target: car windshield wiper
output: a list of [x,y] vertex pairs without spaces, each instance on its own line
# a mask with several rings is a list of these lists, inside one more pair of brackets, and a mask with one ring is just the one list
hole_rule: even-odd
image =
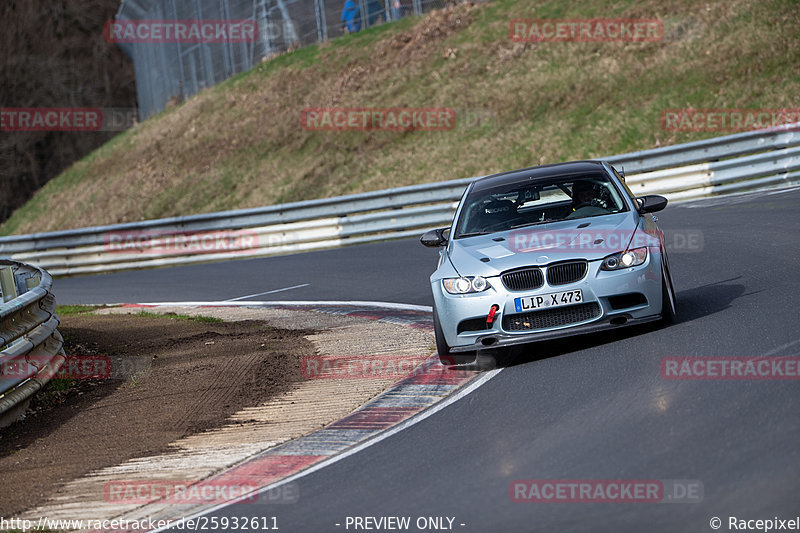
[[547,220],[524,223],[512,226],[511,229],[514,229],[522,227],[537,225],[544,224],[560,220],[562,219],[545,219]]
[[475,231],[477,232],[463,233],[458,235],[458,238],[469,237],[477,236],[486,235],[493,233],[494,232],[482,231]]

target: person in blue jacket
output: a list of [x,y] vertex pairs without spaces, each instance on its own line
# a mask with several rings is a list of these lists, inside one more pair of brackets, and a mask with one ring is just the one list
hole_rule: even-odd
[[346,0],[341,15],[341,20],[345,25],[348,32],[351,33],[358,32],[360,29],[361,20],[359,7],[354,0]]

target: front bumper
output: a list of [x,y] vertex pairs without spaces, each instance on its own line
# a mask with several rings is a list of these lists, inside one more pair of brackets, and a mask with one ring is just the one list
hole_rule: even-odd
[[[528,343],[589,333],[616,328],[655,321],[659,319],[661,315],[654,315],[638,318],[631,317],[622,312],[604,320],[600,319],[595,320],[591,323],[554,330],[547,330],[528,333],[507,333],[503,332],[491,333],[482,332],[482,334],[475,337],[472,344],[468,345],[451,347],[451,352],[469,352],[482,349],[487,349]],[[625,323],[618,323],[612,322],[624,318]]]
[[[585,278],[576,282],[564,285],[552,286],[546,282],[538,289],[527,291],[509,291],[503,284],[499,276],[487,278],[492,288],[479,294],[454,295],[447,293],[443,288],[440,280],[432,281],[432,288],[437,312],[445,339],[452,352],[463,352],[532,342],[575,335],[658,320],[661,313],[661,269],[660,254],[651,250],[645,263],[639,266],[611,272],[600,270],[601,261],[591,261]],[[581,288],[585,304],[596,303],[599,309],[592,316],[578,321],[551,327],[513,331],[504,328],[504,316],[520,315],[515,308],[514,298],[536,296]],[[459,331],[459,324],[465,321],[477,321],[486,317],[492,305],[498,305],[499,310],[491,327],[478,330]],[[645,301],[629,306],[620,308],[617,300],[612,307],[612,298],[624,294],[642,294]],[[568,305],[555,309],[568,309]]]

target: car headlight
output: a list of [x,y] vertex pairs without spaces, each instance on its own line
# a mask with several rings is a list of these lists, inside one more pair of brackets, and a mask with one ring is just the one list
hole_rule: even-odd
[[452,294],[462,294],[482,292],[488,289],[490,286],[486,279],[481,276],[477,276],[473,277],[448,278],[441,280],[446,291]]
[[640,265],[644,263],[647,258],[648,251],[647,247],[642,247],[610,255],[604,258],[600,268],[601,270],[612,271]]

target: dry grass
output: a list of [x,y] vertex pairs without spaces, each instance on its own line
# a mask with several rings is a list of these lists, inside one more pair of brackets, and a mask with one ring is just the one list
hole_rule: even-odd
[[[712,136],[698,133],[671,133],[661,130],[659,119],[662,109],[686,107],[799,107],[795,96],[800,93],[800,12],[792,0],[736,0],[704,3],[676,0],[635,2],[612,0],[578,2],[499,0],[478,6],[462,4],[420,19],[409,19],[274,58],[126,132],[49,183],[39,194],[0,228],[5,235],[249,207],[485,174],[534,164],[608,155]],[[479,126],[463,124],[444,132],[314,132],[300,128],[301,109],[327,106],[381,107],[436,106],[456,108],[460,119],[481,117]],[[666,37],[655,43],[513,43],[508,37],[508,21],[515,18],[575,18],[582,17],[662,18]]]

